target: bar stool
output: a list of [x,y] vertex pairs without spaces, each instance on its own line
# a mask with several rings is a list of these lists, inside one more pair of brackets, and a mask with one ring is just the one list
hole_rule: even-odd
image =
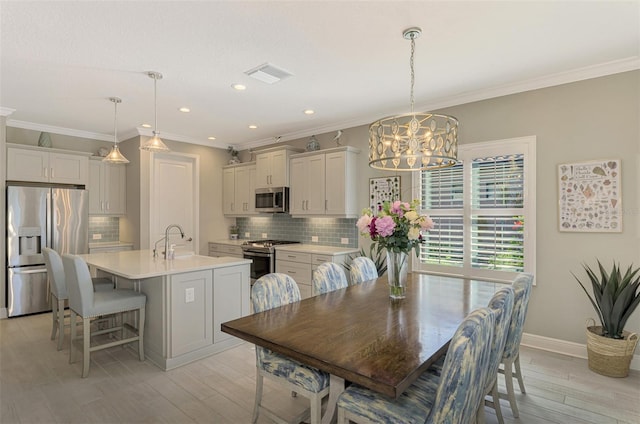
[[[119,289],[108,291],[93,291],[88,266],[81,257],[73,255],[63,255],[62,260],[67,281],[67,286],[69,297],[69,305],[72,324],[80,315],[83,325],[83,336],[82,340],[83,352],[83,365],[82,378],[88,377],[90,361],[90,352],[137,341],[140,361],[144,361],[144,350],[143,337],[145,321],[145,315],[146,295],[131,290]],[[91,321],[101,316],[121,313],[130,311],[138,311],[138,329],[125,322],[122,316],[120,325],[97,331],[91,334],[90,329]],[[91,346],[91,336],[110,333],[117,331],[121,333],[121,339]],[[73,363],[74,357],[74,343],[76,339],[76,326],[71,324],[70,358],[68,362]],[[135,335],[125,338],[125,329]]]
[[[65,323],[65,318],[70,316],[65,313],[65,302],[68,298],[65,275],[61,257],[55,250],[45,247],[43,249],[43,255],[50,283],[50,291],[52,299],[52,327],[51,340],[55,339],[58,332],[59,334],[57,346],[57,350],[61,350],[64,338],[64,328],[70,325]],[[106,291],[114,289],[114,284],[109,278],[92,278],[94,291]]]

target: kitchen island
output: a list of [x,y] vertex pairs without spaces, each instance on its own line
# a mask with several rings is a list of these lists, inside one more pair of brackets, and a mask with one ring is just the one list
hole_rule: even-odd
[[179,256],[172,260],[154,258],[151,250],[139,250],[81,255],[98,276],[108,276],[114,279],[118,287],[136,289],[147,296],[144,336],[145,356],[163,370],[172,369],[237,345],[242,341],[223,332],[220,328],[221,323],[250,314],[250,291],[249,274],[250,260],[230,257],[213,257],[194,255]]

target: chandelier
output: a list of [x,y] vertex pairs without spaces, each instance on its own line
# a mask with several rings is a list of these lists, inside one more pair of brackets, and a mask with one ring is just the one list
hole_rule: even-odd
[[412,171],[436,169],[452,166],[457,163],[457,139],[458,121],[455,117],[426,112],[422,113],[414,113],[414,84],[415,80],[414,65],[415,39],[421,35],[422,30],[416,26],[403,31],[403,37],[411,41],[411,55],[410,59],[411,85],[410,95],[411,113],[383,118],[371,124],[369,128],[369,164],[372,168],[397,171]]
[[146,74],[154,80],[154,115],[155,121],[154,126],[153,137],[145,142],[145,144],[140,147],[140,150],[155,152],[167,152],[171,150],[163,143],[159,136],[157,121],[157,80],[161,79],[163,78],[162,74],[158,72],[151,71]]
[[103,162],[113,163],[120,164],[126,164],[130,161],[120,152],[118,147],[117,130],[117,106],[122,100],[117,97],[110,97],[109,100],[114,103],[114,144],[111,150],[107,156],[103,158]]

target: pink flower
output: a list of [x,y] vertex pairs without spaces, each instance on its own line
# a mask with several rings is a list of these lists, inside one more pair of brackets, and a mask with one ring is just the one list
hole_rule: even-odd
[[394,201],[392,205],[390,211],[392,213],[398,215],[401,219],[404,214],[404,212],[402,208],[403,204],[401,201]]
[[368,215],[362,215],[358,220],[356,224],[357,227],[361,233],[368,233],[369,231],[369,227],[371,223],[372,219],[372,217]]
[[382,237],[386,237],[392,235],[396,226],[393,220],[390,216],[385,216],[375,220],[375,225],[378,235]]
[[430,230],[430,229],[434,228],[434,223],[431,218],[425,215],[426,216],[422,216],[420,223],[421,230],[426,231]]

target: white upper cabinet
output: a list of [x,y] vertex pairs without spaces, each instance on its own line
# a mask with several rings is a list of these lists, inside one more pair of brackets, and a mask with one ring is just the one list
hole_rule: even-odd
[[31,146],[13,145],[7,144],[7,180],[56,183],[80,185],[86,185],[88,181],[88,157],[92,154],[81,152],[71,152],[58,149],[43,148]]
[[293,215],[316,215],[325,214],[325,154],[316,154],[316,155],[292,158],[290,163],[291,167],[291,177],[292,185],[291,190],[290,213]]
[[292,153],[300,152],[302,149],[296,149],[290,146],[284,146],[265,150],[256,153],[256,171],[255,188],[286,187],[290,186],[289,173],[289,160]]
[[247,216],[256,214],[255,207],[255,190],[256,168],[255,162],[246,164],[236,165],[223,168],[223,213],[226,215],[243,216]]
[[102,162],[102,158],[96,159],[92,158],[89,162],[89,179],[87,187],[89,191],[89,215],[126,215],[126,169],[124,164],[113,164]]
[[291,168],[291,197],[290,210],[292,216],[328,216],[346,218],[357,217],[359,212],[357,203],[356,188],[356,156],[360,150],[346,146],[320,151],[293,155],[290,162]]

